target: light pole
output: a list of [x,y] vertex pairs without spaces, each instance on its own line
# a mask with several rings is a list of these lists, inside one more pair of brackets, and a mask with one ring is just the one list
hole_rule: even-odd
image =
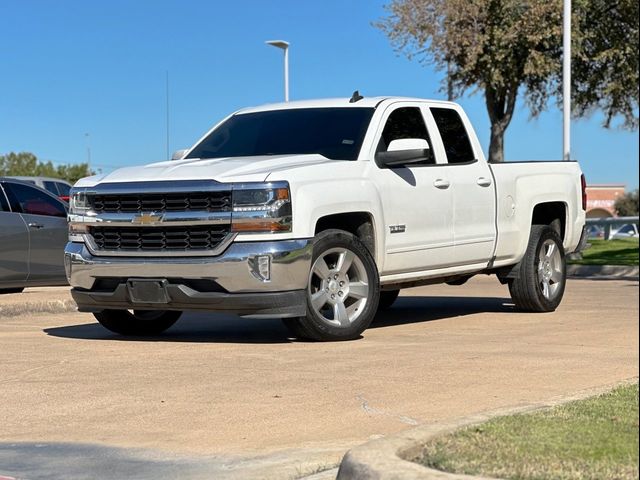
[[571,159],[570,148],[570,130],[571,108],[571,0],[564,0],[563,5],[563,160],[568,161]]
[[89,132],[84,134],[86,140],[87,160],[87,169],[90,173],[91,156],[90,141],[90,136]]
[[280,49],[284,50],[284,82],[285,102],[289,102],[289,80],[288,57],[288,53],[289,43],[285,41],[281,40],[271,40],[264,43],[271,45]]

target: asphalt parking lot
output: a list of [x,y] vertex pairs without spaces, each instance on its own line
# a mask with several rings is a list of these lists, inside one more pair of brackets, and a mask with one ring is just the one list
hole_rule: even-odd
[[[250,320],[229,316],[187,314],[163,336],[139,339],[120,338],[100,327],[89,313],[39,313],[0,317],[0,475],[29,478],[293,478],[336,465],[349,447],[417,425],[555,396],[638,376],[638,281],[621,280],[571,280],[559,311],[549,314],[515,313],[506,289],[493,278],[480,277],[461,287],[435,286],[406,290],[392,309],[379,314],[374,325],[356,342],[316,343],[292,341],[278,320]],[[66,290],[31,289],[29,299],[47,295],[64,300]]]

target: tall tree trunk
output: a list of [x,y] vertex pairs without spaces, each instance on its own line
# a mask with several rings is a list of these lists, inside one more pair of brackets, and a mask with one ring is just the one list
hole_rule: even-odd
[[504,162],[504,135],[507,129],[502,127],[502,122],[498,122],[491,125],[491,131],[489,151],[489,161],[495,163]]
[[504,137],[506,130],[510,123],[514,112],[518,88],[516,86],[512,88],[502,89],[498,91],[488,86],[485,91],[485,99],[487,109],[491,123],[491,132],[489,152],[489,162],[504,162]]

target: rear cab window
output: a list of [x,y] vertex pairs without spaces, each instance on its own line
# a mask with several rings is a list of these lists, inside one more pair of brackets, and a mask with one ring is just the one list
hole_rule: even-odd
[[466,129],[460,116],[456,110],[449,108],[440,108],[432,107],[430,109],[441,136],[447,158],[448,164],[465,164],[475,162],[476,158]]

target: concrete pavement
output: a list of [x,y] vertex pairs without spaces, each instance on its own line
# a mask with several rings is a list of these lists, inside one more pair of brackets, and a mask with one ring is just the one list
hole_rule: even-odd
[[236,317],[188,314],[162,337],[133,340],[115,336],[94,323],[92,315],[76,313],[0,317],[0,441],[9,455],[0,455],[0,475],[20,474],[6,457],[20,459],[19,446],[64,443],[71,449],[84,445],[126,448],[140,457],[179,458],[194,465],[192,478],[197,478],[196,471],[219,472],[215,478],[294,478],[337,464],[346,450],[354,445],[426,422],[444,421],[483,411],[537,401],[638,375],[638,282],[618,280],[571,280],[559,311],[549,314],[515,313],[506,289],[493,278],[479,277],[460,287],[430,286],[405,291],[394,308],[379,315],[376,324],[358,341],[326,344],[291,341],[278,320],[245,320]]

